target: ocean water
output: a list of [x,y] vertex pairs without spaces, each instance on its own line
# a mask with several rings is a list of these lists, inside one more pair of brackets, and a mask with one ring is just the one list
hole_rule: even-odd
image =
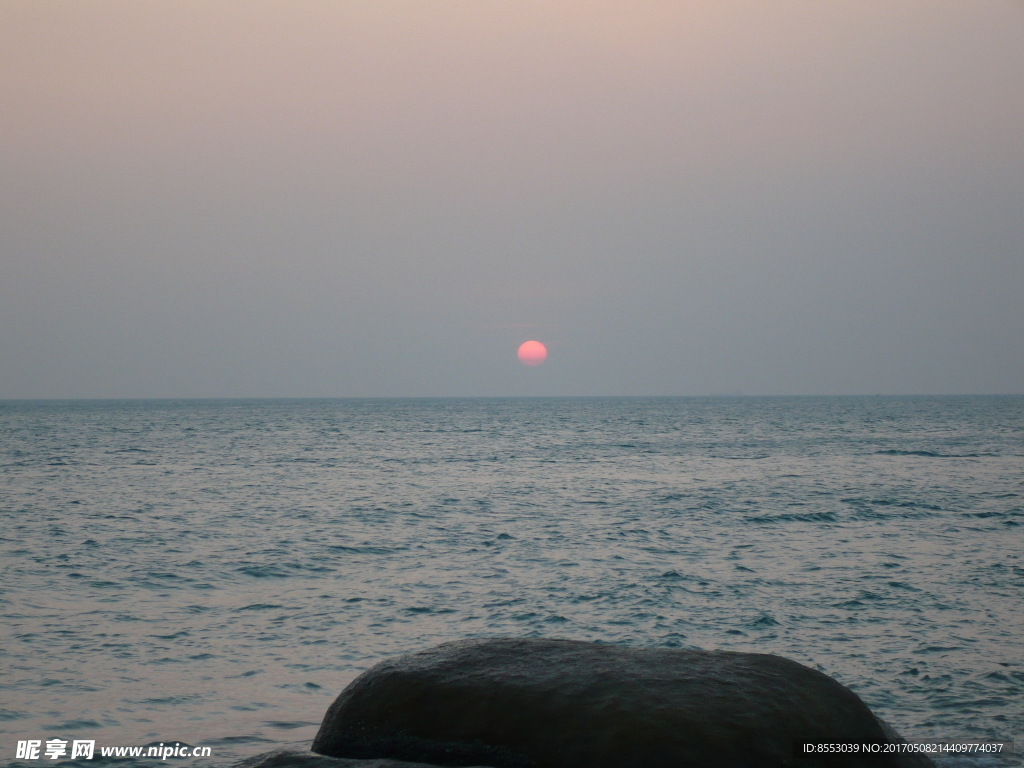
[[[350,679],[385,657],[459,638],[508,635],[576,638],[598,642],[778,653],[824,671],[848,686],[909,739],[1018,739],[1024,734],[1024,408],[1022,397],[877,397],[873,398],[659,398],[0,402],[0,765],[64,764],[14,759],[17,739],[92,739],[104,746],[183,742],[211,746],[212,758],[173,762],[221,766],[284,745],[308,745],[327,706]],[[154,765],[143,758],[94,764]]]

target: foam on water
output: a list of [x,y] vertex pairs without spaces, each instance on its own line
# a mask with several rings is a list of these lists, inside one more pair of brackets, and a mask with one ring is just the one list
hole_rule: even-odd
[[385,657],[457,638],[502,635],[567,637],[602,642],[774,652],[820,669],[853,689],[908,738],[1009,738],[1024,731],[1024,618],[1024,397],[987,398],[808,398],[243,401],[0,403],[0,546],[3,676],[0,680],[0,765],[13,760],[16,739],[90,738],[105,746],[179,741],[212,746],[217,766],[285,745],[307,744],[332,698],[359,672]]

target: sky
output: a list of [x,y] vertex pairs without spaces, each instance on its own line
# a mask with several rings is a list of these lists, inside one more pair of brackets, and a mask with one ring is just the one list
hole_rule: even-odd
[[[1024,393],[1024,2],[1017,0],[752,0],[344,2],[66,2],[0,0],[0,398],[957,394]],[[550,354],[540,367],[522,366],[515,350],[529,338],[544,342]]]

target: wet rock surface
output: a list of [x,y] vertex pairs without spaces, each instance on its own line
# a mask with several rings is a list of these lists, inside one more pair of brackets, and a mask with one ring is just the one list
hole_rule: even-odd
[[794,758],[795,742],[834,743],[890,742],[900,737],[881,723],[854,693],[822,673],[776,655],[630,647],[563,640],[502,638],[453,642],[379,663],[351,683],[332,704],[311,747],[315,753],[341,758],[389,758],[445,766],[489,765],[498,768],[683,768],[687,766],[799,766],[807,768],[830,765],[907,768],[932,765],[928,759],[899,757]]

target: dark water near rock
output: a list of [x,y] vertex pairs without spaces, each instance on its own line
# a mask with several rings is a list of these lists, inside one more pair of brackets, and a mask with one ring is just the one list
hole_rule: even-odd
[[[0,660],[0,766],[64,763],[14,760],[17,739],[95,739],[100,746],[182,741],[211,746],[214,758],[172,762],[223,766],[282,745],[308,743],[330,701],[357,673],[387,656],[458,638],[501,635],[563,637],[614,643],[774,652],[818,668],[850,687],[908,738],[1009,739],[1024,732],[1024,403],[1021,397],[830,398],[0,402]],[[112,761],[119,765],[154,765],[153,759]]]

